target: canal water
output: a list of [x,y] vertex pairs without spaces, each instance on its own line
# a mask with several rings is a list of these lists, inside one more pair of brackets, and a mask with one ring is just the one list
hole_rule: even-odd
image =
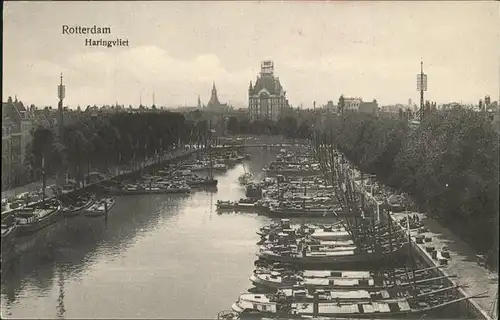
[[262,168],[276,156],[273,152],[254,149],[251,160],[217,176],[219,181],[217,192],[198,191],[188,195],[158,195],[117,197],[117,203],[107,222],[102,218],[79,217],[62,220],[56,225],[44,229],[34,244],[30,244],[30,250],[2,272],[1,296],[2,318],[210,318],[214,319],[219,311],[229,309],[240,293],[246,291],[251,285],[249,278],[253,270],[258,239],[257,230],[271,221],[268,217],[244,213],[218,214],[215,208],[216,200],[236,200],[244,197],[244,189],[238,185],[238,177],[246,171],[256,173],[256,179],[262,178]]

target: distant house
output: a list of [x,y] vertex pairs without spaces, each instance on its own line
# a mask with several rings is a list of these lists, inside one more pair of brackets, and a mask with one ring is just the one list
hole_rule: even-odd
[[371,102],[362,102],[359,104],[358,111],[363,113],[376,114],[378,111],[378,104],[376,100],[375,100]]
[[363,98],[344,97],[344,101],[345,109],[349,111],[353,111],[365,113],[376,114],[379,110],[377,101],[375,99],[371,102],[365,102],[361,99]]
[[337,112],[337,109],[333,102],[333,101],[329,100],[331,101],[328,101],[325,107],[325,109],[329,111],[330,112]]
[[6,102],[2,102],[2,183],[9,185],[11,181],[15,181],[18,169],[25,160],[27,146],[31,140],[31,132],[33,128],[33,117],[21,101],[18,101],[16,96],[14,102],[10,96]]

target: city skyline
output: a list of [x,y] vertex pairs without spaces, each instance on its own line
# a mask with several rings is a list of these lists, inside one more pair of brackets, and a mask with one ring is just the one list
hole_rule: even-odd
[[[286,90],[290,104],[311,107],[315,100],[319,106],[330,100],[336,101],[341,94],[361,97],[366,101],[377,99],[381,105],[404,103],[410,98],[417,103],[416,78],[422,59],[429,83],[425,98],[440,103],[455,101],[474,104],[488,93],[495,101],[499,94],[500,41],[499,4],[492,2],[446,2],[442,3],[412,2],[303,3],[211,2],[145,2],[116,3],[79,2],[35,3],[7,2],[4,7],[4,31],[3,96],[16,96],[24,102],[41,106],[57,106],[57,87],[61,71],[67,88],[65,103],[71,107],[108,104],[138,105],[141,95],[143,105],[151,105],[153,92],[158,106],[197,105],[198,94],[205,105],[209,101],[212,82],[216,83],[220,100],[238,107],[247,107],[249,81],[255,82],[262,60],[274,60],[276,73]],[[130,46],[107,48],[85,46],[86,35],[62,34],[63,26],[99,26],[111,28],[111,34],[91,36],[96,39],[127,39]]]

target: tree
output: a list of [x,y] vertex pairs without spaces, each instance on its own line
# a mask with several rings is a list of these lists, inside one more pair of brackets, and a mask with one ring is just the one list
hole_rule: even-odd
[[[86,171],[96,168],[107,170],[114,165],[119,165],[157,154],[161,149],[171,147],[179,141],[187,142],[194,137],[189,133],[193,131],[194,125],[186,121],[182,114],[164,111],[155,113],[117,113],[101,119],[83,119],[64,128],[64,141],[56,141],[52,130],[45,128],[38,128],[32,132],[33,138],[27,153],[27,161],[36,172],[41,172],[41,158],[45,158],[47,173],[54,173],[62,166],[67,166],[67,172],[78,178]],[[198,136],[209,130],[206,122],[197,127]]]
[[345,100],[343,95],[341,95],[338,102],[338,113],[343,114],[345,109]]
[[239,121],[235,116],[231,116],[228,121],[227,126],[228,132],[234,134],[239,133],[240,128],[239,125]]
[[497,230],[496,216],[498,209],[498,182],[496,178],[499,172],[498,153],[498,137],[491,124],[483,115],[461,108],[447,110],[436,110],[432,117],[425,117],[416,129],[410,129],[400,110],[400,120],[394,120],[355,113],[349,113],[332,121],[327,130],[333,132],[335,146],[352,162],[366,172],[375,173],[378,179],[397,190],[401,190],[411,195],[420,208],[433,216],[446,222],[449,227],[481,251],[497,252],[495,237]]

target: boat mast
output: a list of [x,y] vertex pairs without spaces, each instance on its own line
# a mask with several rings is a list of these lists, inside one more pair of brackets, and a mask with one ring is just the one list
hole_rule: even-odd
[[410,226],[409,217],[408,207],[406,203],[405,202],[405,207],[407,222],[408,240],[409,256],[410,254],[412,273],[414,283],[415,281],[415,263],[412,251],[412,243]]
[[395,268],[392,259],[393,244],[392,243],[392,220],[389,212],[388,226],[389,236],[389,260],[391,267],[389,271],[392,282],[395,286],[396,283],[395,274]]
[[44,206],[45,202],[45,196],[46,182],[45,165],[45,158],[43,154],[42,157],[42,203]]
[[280,191],[280,171],[278,166],[277,169],[277,177],[276,175],[277,181],[277,190],[278,194],[277,196],[279,204],[281,200]]
[[211,149],[212,139],[212,132],[211,130],[212,126],[211,121],[210,119],[209,126],[208,138],[207,149],[209,157],[209,179],[213,180],[213,172],[212,155]]

